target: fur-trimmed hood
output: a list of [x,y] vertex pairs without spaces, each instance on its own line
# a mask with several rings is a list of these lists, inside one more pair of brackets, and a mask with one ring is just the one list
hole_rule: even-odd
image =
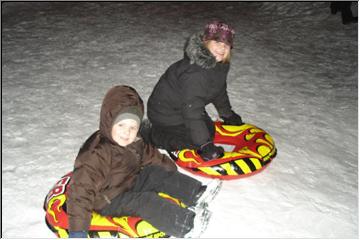
[[216,65],[216,59],[204,45],[203,42],[203,34],[201,31],[190,36],[186,42],[184,48],[184,53],[190,60],[190,64],[196,64],[203,68],[207,69],[214,68]]

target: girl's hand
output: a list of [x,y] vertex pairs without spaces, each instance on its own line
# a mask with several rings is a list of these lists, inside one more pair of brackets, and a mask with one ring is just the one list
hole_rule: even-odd
[[221,158],[224,154],[224,150],[222,147],[213,145],[213,142],[209,142],[201,146],[199,150],[197,150],[197,153],[201,156],[204,161],[208,161],[214,159]]
[[224,120],[224,125],[235,125],[239,126],[244,124],[244,122],[243,122],[241,117],[233,111],[232,110],[232,115],[231,115],[227,117],[222,117],[224,116],[220,117]]

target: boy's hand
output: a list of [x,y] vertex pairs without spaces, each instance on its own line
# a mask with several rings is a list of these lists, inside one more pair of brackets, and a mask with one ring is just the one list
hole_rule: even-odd
[[224,156],[224,150],[222,147],[216,146],[212,143],[214,142],[209,142],[199,147],[201,148],[197,150],[197,153],[201,156],[203,160],[208,161],[213,159],[222,158],[220,157]]
[[70,231],[69,234],[69,238],[87,238],[87,232],[85,231]]

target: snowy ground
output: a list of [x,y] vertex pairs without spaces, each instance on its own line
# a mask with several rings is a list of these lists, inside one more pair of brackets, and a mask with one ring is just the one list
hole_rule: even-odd
[[[330,15],[329,2],[235,3],[165,3],[87,2],[27,3],[5,2],[2,6],[2,218],[2,236],[6,238],[51,238],[55,236],[44,224],[43,200],[51,186],[64,174],[70,171],[79,148],[87,137],[97,129],[102,98],[111,85],[128,84],[134,86],[146,102],[153,87],[168,66],[182,57],[185,38],[203,27],[206,22],[215,17],[223,17],[234,26],[237,33],[233,52],[232,65],[228,78],[229,95],[234,109],[248,122],[267,130],[275,140],[279,154],[265,171],[249,178],[224,182],[223,190],[211,205],[213,216],[210,226],[203,236],[209,238],[358,238],[358,104],[357,24],[342,25],[340,15]],[[215,120],[216,112],[211,105],[208,109]]]

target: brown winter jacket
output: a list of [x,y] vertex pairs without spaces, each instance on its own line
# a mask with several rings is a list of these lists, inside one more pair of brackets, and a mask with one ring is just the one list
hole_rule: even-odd
[[176,171],[176,165],[167,156],[162,154],[155,148],[145,143],[140,137],[134,142],[125,147],[120,146],[111,138],[111,129],[115,118],[125,107],[132,106],[137,106],[143,114],[144,108],[142,100],[135,90],[130,87],[124,86],[116,86],[109,90],[103,101],[100,116],[100,129],[90,136],[81,148],[75,161],[73,176],[68,190],[67,201],[67,211],[69,218],[69,231],[87,231],[90,224],[92,211],[98,211],[108,204],[115,197],[133,187],[136,177],[144,166],[152,164],[161,165],[167,170],[172,171]]

